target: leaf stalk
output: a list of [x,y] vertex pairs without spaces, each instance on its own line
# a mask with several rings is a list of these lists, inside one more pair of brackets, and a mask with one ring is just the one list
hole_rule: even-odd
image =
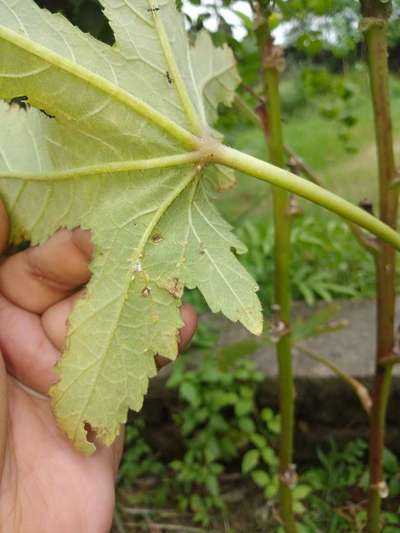
[[359,399],[362,406],[367,415],[369,416],[371,411],[372,401],[368,390],[362,383],[345,372],[324,356],[300,344],[296,344],[295,347],[307,357],[323,365],[331,370],[335,374],[351,387]]
[[315,184],[290,172],[225,145],[220,145],[212,156],[215,162],[232,168],[298,195],[329,210],[343,218],[360,226],[400,251],[400,236],[397,231],[364,210],[356,206],[350,202]]

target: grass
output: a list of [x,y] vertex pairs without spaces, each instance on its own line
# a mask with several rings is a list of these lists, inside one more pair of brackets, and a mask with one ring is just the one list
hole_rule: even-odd
[[[339,137],[340,126],[337,121],[327,119],[322,116],[319,109],[322,104],[326,103],[327,97],[320,96],[314,97],[305,107],[299,107],[285,119],[284,132],[286,143],[310,166],[329,189],[356,203],[366,197],[376,202],[377,197],[376,174],[376,160],[374,138],[373,117],[369,99],[367,76],[366,72],[349,74],[358,89],[352,103],[352,113],[357,121],[351,129],[351,138],[347,146]],[[248,217],[258,219],[265,216],[265,210],[270,207],[270,189],[263,184],[242,175],[238,177],[238,186],[233,190],[223,195],[219,202],[224,215],[231,221],[241,220]],[[238,123],[240,119],[224,133],[227,143],[260,158],[266,158],[265,142],[261,131],[251,125]],[[392,112],[397,155],[400,155],[400,78],[392,77]],[[305,202],[304,207],[308,210],[318,209]],[[282,93],[286,84],[293,83],[290,79],[283,82]]]

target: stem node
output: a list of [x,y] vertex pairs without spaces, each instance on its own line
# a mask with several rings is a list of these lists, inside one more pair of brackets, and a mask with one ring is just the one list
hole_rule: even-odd
[[298,482],[298,477],[296,464],[292,463],[288,465],[288,469],[284,472],[280,473],[279,478],[281,483],[285,485],[290,489],[293,490],[297,484]]

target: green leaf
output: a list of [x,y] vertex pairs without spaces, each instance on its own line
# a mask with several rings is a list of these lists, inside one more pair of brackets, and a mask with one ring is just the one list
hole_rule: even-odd
[[304,505],[298,500],[295,500],[293,503],[293,509],[296,514],[302,514],[304,513],[306,509]]
[[242,462],[242,473],[245,474],[249,473],[252,470],[256,467],[258,463],[260,458],[260,454],[258,450],[254,449],[247,451],[243,457]]
[[242,432],[246,434],[246,435],[250,435],[254,433],[256,428],[255,429],[255,424],[252,418],[251,418],[247,416],[246,417],[242,417],[237,420],[238,426]]
[[181,397],[194,407],[199,406],[201,400],[198,389],[195,385],[189,382],[184,382],[181,386],[179,390],[179,393]]
[[266,487],[270,482],[271,481],[269,476],[265,471],[261,470],[254,470],[251,474],[253,480],[256,484],[258,487],[262,488]]
[[275,476],[276,477],[272,478],[270,484],[267,485],[264,490],[264,495],[267,500],[273,498],[277,497],[279,485],[277,477]]
[[268,445],[266,438],[263,435],[255,433],[251,435],[250,436],[250,441],[260,450],[261,450],[267,447]]
[[246,399],[239,399],[235,404],[235,414],[237,417],[241,417],[245,415],[250,414],[254,407],[254,405],[253,401]]
[[312,490],[310,486],[304,485],[297,485],[293,490],[293,498],[296,500],[301,500],[305,498],[310,494]]
[[392,452],[387,448],[385,448],[383,454],[383,463],[385,471],[388,473],[396,474],[399,470],[399,462],[395,454]]
[[154,354],[160,353],[173,360],[177,354],[177,333],[182,324],[179,312],[183,287],[199,288],[213,311],[220,311],[233,321],[241,321],[253,334],[262,332],[261,308],[256,295],[257,286],[232,253],[246,251],[210,202],[215,192],[233,185],[231,173],[216,165],[203,165],[204,153],[210,154],[219,141],[209,122],[214,121],[218,104],[231,102],[238,79],[232,54],[226,47],[213,51],[210,38],[202,33],[195,48],[190,48],[174,0],[101,1],[116,40],[112,48],[77,30],[61,16],[40,9],[30,0],[0,0],[0,99],[26,96],[33,107],[26,110],[0,102],[0,191],[12,220],[11,241],[30,240],[33,245],[43,242],[58,228],[90,228],[95,250],[86,297],[77,304],[71,317],[65,351],[57,369],[61,380],[51,389],[52,405],[60,426],[81,451],[90,454],[95,447],[86,440],[85,423],[89,423],[104,443],[112,444],[130,408],[140,410],[150,377],[155,374]]
[[261,452],[262,458],[265,463],[270,466],[274,466],[278,463],[278,459],[276,454],[274,450],[270,447],[266,447],[261,450]]

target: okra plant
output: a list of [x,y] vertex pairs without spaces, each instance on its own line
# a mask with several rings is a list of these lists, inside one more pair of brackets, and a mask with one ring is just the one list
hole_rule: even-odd
[[[223,144],[222,136],[213,129],[219,104],[231,105],[239,80],[232,52],[226,47],[214,48],[210,37],[204,32],[190,45],[175,0],[100,0],[116,41],[111,47],[78,30],[61,16],[44,11],[31,0],[0,0],[0,169],[0,192],[11,219],[11,242],[29,241],[33,246],[44,241],[58,229],[80,227],[91,231],[95,252],[91,265],[92,275],[84,298],[77,303],[70,319],[65,351],[57,367],[59,381],[49,392],[57,422],[78,449],[89,455],[96,449],[86,438],[85,424],[89,424],[106,445],[113,443],[129,409],[140,410],[150,379],[156,372],[154,357],[158,352],[173,360],[177,354],[177,337],[181,323],[179,308],[184,288],[199,288],[211,309],[245,325],[252,334],[260,335],[264,324],[256,284],[234,255],[246,250],[212,204],[212,196],[234,185],[234,169],[285,190],[275,194],[276,228],[286,208],[288,192],[297,194],[333,212],[378,237],[389,260],[400,247],[400,238],[390,217],[382,220],[315,184],[282,168],[277,69],[270,63],[264,74],[271,107],[269,113],[276,128],[270,146],[273,165]],[[289,476],[292,444],[289,438],[281,455],[280,478],[283,482],[282,515],[285,528],[292,532],[296,527],[291,511]],[[371,47],[377,45],[377,32],[383,27],[373,7],[384,3],[374,0],[363,2],[364,16]],[[289,346],[280,350],[282,394],[293,395]],[[276,284],[284,320],[289,311],[287,296],[287,268],[283,265],[284,281]],[[268,26],[259,25],[258,36],[260,49],[270,44]],[[282,419],[292,433],[293,399],[283,407],[289,410]],[[376,424],[381,424],[385,406],[377,400]],[[259,2],[259,15],[261,22],[270,2]],[[277,232],[278,244],[287,238],[288,228],[281,227],[282,234]],[[374,495],[380,486],[379,471],[371,489]],[[280,343],[288,344],[290,336],[283,336]]]

